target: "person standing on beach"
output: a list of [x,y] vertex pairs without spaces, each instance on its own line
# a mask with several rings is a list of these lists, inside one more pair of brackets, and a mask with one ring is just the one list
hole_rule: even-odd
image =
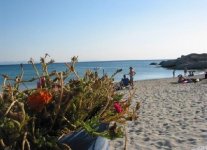
[[173,71],[173,79],[175,76],[175,68]]
[[129,71],[130,81],[130,85],[132,86],[132,90],[134,86],[133,81],[133,77],[136,73],[132,67],[128,68],[130,69]]
[[184,76],[188,75],[187,74],[187,68],[185,66],[184,71]]

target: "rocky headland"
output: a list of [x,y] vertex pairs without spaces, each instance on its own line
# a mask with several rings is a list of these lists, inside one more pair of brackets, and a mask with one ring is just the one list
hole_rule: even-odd
[[189,69],[207,69],[207,53],[199,54],[198,54],[192,53],[194,54],[185,55],[187,56],[182,55],[182,56],[176,59],[169,60],[160,62],[159,66],[160,65],[162,67],[172,69],[177,69],[177,70],[186,68]]

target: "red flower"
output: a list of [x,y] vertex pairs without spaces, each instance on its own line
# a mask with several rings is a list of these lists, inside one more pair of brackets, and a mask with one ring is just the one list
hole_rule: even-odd
[[46,105],[44,104],[48,104],[52,99],[52,94],[46,90],[37,90],[28,97],[28,104],[30,108],[38,112],[40,112],[43,108]]
[[121,106],[118,102],[114,102],[114,107],[118,113],[121,113],[123,111]]

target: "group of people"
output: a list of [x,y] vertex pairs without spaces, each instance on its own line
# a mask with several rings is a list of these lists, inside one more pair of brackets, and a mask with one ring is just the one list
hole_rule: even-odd
[[[134,82],[133,84],[134,76],[136,74],[135,70],[131,67],[129,69],[129,73],[128,74],[124,74],[122,80],[120,82],[120,86],[121,88],[126,87],[130,85],[132,88],[133,90],[134,86]],[[129,75],[129,78],[126,77],[126,75]]]
[[[178,83],[186,83],[197,82],[201,80],[199,78],[195,79],[191,78],[185,78],[187,75],[187,68],[184,68],[184,76],[181,74],[178,75]],[[189,71],[189,75],[187,76],[194,76],[194,72],[196,71]],[[205,72],[205,77],[203,78],[207,79],[207,72]],[[175,70],[173,70],[173,77],[175,77]]]
[[180,73],[180,75],[178,75],[178,83],[193,83],[198,82],[202,79],[196,78],[187,78],[183,77]]
[[[186,67],[184,69],[184,76],[187,76],[187,73],[188,71]],[[175,77],[175,74],[176,70],[174,68],[173,73],[173,77]],[[194,76],[193,72],[195,71],[192,71],[192,74],[189,75]]]

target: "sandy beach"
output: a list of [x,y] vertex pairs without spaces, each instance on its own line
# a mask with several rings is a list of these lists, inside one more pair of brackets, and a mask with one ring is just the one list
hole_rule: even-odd
[[[176,83],[178,78],[170,78],[168,79],[161,79],[151,80],[135,81],[135,87],[136,91],[133,100],[134,105],[137,101],[141,103],[141,107],[138,113],[140,118],[134,122],[128,123],[126,130],[127,135],[126,150],[154,150],[158,149],[167,150],[190,150],[197,149],[202,146],[207,147],[207,81],[206,79],[196,83],[190,83],[180,84]],[[125,143],[125,138],[121,139],[117,139],[110,142],[110,149],[117,150],[124,149]],[[127,89],[119,91],[127,95],[128,91]],[[201,78],[205,78],[202,75]]]

